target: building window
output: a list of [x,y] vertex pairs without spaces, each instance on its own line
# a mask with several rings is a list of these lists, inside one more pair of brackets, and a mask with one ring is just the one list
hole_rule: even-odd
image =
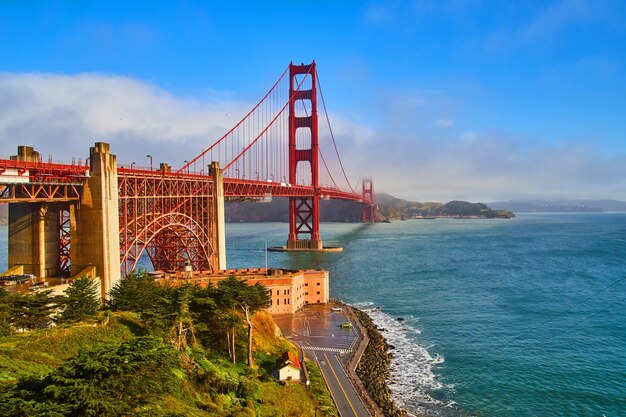
[[305,292],[305,295],[308,295],[308,292]]
[[319,282],[315,285],[320,286],[320,283]]
[[280,291],[278,290],[277,289],[277,294],[275,295],[280,295]]
[[308,283],[305,283],[305,287],[309,286],[308,285]]
[[281,300],[277,299],[277,305],[280,305],[280,301]]
[[317,291],[317,295],[321,294],[320,293],[320,291]]

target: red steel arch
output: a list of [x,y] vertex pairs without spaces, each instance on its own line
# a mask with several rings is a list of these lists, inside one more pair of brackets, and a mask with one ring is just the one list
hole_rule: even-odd
[[172,173],[165,165],[160,171],[118,169],[118,179],[121,268],[124,274],[134,270],[140,257],[147,252],[155,270],[174,270],[180,268],[185,261],[190,261],[194,270],[212,270],[217,268],[216,228],[215,221],[216,206],[215,183],[211,176],[188,175]]

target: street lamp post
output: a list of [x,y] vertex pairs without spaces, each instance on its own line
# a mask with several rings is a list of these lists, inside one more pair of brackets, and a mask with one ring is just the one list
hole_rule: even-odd
[[131,162],[130,169],[133,169],[133,166],[137,163],[135,162]]
[[149,158],[150,162],[150,169],[152,172],[153,168],[153,164],[152,155],[149,154],[145,156],[148,158]]
[[[185,160],[183,161],[185,165],[186,165],[190,162],[187,160]],[[186,172],[189,173],[189,166],[187,166]]]

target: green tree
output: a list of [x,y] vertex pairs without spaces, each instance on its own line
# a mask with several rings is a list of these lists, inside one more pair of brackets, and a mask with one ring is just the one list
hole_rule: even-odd
[[211,285],[204,287],[195,284],[191,289],[189,304],[189,312],[192,318],[196,328],[196,330],[200,335],[207,334],[210,338],[214,333],[221,324],[216,319],[217,315],[216,292],[216,288]]
[[58,303],[56,298],[50,296],[52,290],[50,290],[24,295],[17,294],[12,297],[11,310],[11,323],[14,328],[31,330],[35,329],[48,327],[52,322],[52,316],[56,311],[58,307]]
[[158,290],[160,286],[145,270],[139,270],[129,274],[115,284],[109,294],[111,304],[111,308],[115,311],[132,311],[139,312],[151,306],[159,295]]
[[232,305],[236,306],[243,314],[248,327],[248,353],[247,362],[250,367],[253,367],[252,348],[252,341],[253,327],[251,319],[252,315],[257,311],[270,306],[271,296],[267,287],[258,282],[254,285],[248,285],[246,279],[238,279],[233,276],[231,276],[219,283],[218,288],[222,298]]
[[233,299],[225,296],[224,291],[220,291],[214,286],[209,284],[207,287],[195,286],[193,288],[189,308],[199,336],[205,345],[210,345],[218,349],[222,349],[224,345],[218,342],[224,340],[226,349],[230,359],[234,364],[236,361],[236,343],[238,330],[242,327],[243,320]]
[[0,336],[4,336],[11,333],[11,298],[7,291],[3,288],[0,288]]
[[105,346],[82,353],[66,362],[43,379],[19,381],[14,387],[0,387],[0,415],[15,416],[60,416],[122,416],[135,415],[156,416],[165,415],[154,404],[159,402],[161,396],[175,391],[180,380],[173,377],[173,373],[180,370],[180,361],[176,352],[172,347],[164,345],[160,339],[148,336],[135,339],[118,346]]
[[78,322],[90,317],[94,317],[102,305],[100,297],[99,285],[97,281],[86,276],[73,281],[69,286],[65,292],[67,296],[59,298],[64,308],[58,320],[59,322],[68,323]]

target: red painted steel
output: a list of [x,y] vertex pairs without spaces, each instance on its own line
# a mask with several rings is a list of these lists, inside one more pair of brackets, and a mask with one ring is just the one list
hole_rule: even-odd
[[[316,63],[306,65],[290,65],[270,90],[247,115],[219,140],[177,171],[137,169],[118,167],[120,237],[122,269],[127,272],[135,268],[140,257],[146,252],[156,269],[178,269],[188,259],[196,270],[210,270],[217,255],[212,245],[214,206],[214,179],[208,175],[207,162],[218,161],[224,168],[224,197],[256,200],[271,197],[289,197],[290,223],[288,246],[306,248],[321,246],[319,223],[319,198],[348,200],[363,203],[363,221],[374,221],[374,207],[372,180],[364,180],[361,194],[357,194],[347,181],[324,104],[324,110],[337,158],[349,189],[345,191],[338,188],[319,147],[318,116],[318,79]],[[0,202],[78,202],[90,170],[88,165],[0,160]],[[320,185],[319,158],[323,161],[325,170],[334,186]],[[69,242],[61,231],[62,259],[69,261]]]
[[[315,248],[321,247],[321,240],[319,228],[319,166],[318,157],[319,153],[318,130],[316,65],[314,61],[311,65],[296,65],[290,64],[289,123],[289,179],[292,184],[298,184],[298,165],[303,162],[308,164],[313,194],[309,196],[289,197],[289,221],[290,225],[287,248],[300,248],[304,247]],[[296,104],[299,100],[310,102],[310,114],[303,116],[296,116]],[[310,79],[311,88],[307,90],[295,89],[297,74]],[[298,129],[309,130],[310,144],[301,144],[298,148],[297,137]],[[307,108],[303,102],[303,108]]]
[[373,184],[372,180],[368,178],[363,180],[362,187],[362,199],[364,203],[362,207],[362,223],[374,223],[374,203]]
[[66,277],[70,276],[71,253],[70,236],[70,214],[69,210],[63,209],[59,211],[59,274]]
[[85,165],[48,163],[42,162],[30,162],[7,159],[0,159],[0,202],[57,202],[78,201],[80,197],[80,191],[89,174],[89,167]]
[[125,169],[118,169],[120,220],[120,242],[122,271],[126,273],[135,269],[142,254],[146,253],[150,259],[155,270],[177,270],[188,260],[195,270],[212,270],[217,263],[214,259],[218,256],[212,242],[212,229],[214,222],[214,183],[211,176],[183,175],[161,171],[145,171]]

